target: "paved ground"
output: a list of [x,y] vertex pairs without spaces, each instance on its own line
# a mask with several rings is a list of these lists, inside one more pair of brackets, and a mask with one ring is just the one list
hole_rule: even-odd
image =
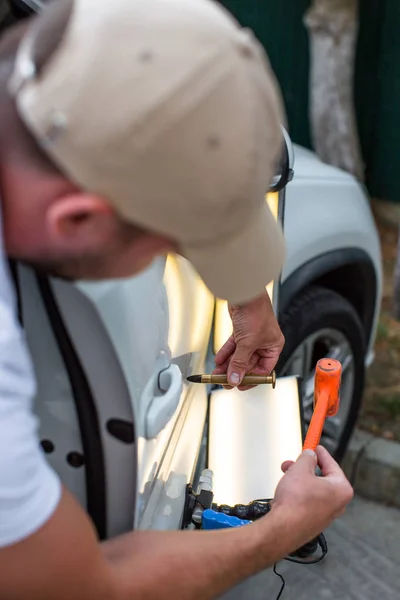
[[[399,600],[400,593],[400,511],[382,506],[356,498],[343,518],[335,523],[326,534],[330,552],[322,563],[311,566],[300,566],[287,563],[280,563],[278,570],[285,578],[287,584],[280,600]],[[280,580],[269,570],[244,584],[223,598],[223,600],[275,600],[280,588]]]

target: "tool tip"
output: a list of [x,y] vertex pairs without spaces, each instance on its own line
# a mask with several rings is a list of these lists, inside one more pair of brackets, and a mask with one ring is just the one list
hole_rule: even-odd
[[194,375],[187,377],[187,379],[190,382],[197,383],[201,383],[201,375]]

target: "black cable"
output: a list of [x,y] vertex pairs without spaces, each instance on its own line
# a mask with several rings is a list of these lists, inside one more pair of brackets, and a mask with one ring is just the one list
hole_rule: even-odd
[[321,555],[318,557],[310,560],[304,559],[300,559],[294,558],[289,556],[284,559],[288,561],[297,564],[309,565],[316,564],[322,561],[325,557],[328,551],[328,545],[325,536],[321,533],[318,537],[318,543],[321,549]]
[[282,583],[280,590],[276,599],[277,600],[279,600],[281,597],[285,587],[285,581],[283,576],[279,573],[278,573],[276,568],[277,566],[277,564],[275,563],[273,568],[273,572],[281,579]]
[[[324,559],[328,551],[328,547],[326,539],[323,533],[318,536],[318,543],[321,549],[322,553],[318,558],[310,560],[305,560],[293,558],[288,556],[283,559],[293,563],[305,565],[317,564]],[[282,585],[277,597],[276,600],[279,600],[281,597],[285,587],[285,581],[282,575],[276,571],[276,562],[272,571],[282,580]]]
[[[272,507],[272,499],[256,499],[246,505],[238,504],[234,506],[212,504],[212,509],[218,512],[231,516],[246,520],[255,521],[269,513]],[[321,533],[318,537],[306,544],[291,555],[283,559],[289,562],[304,565],[310,565],[319,563],[324,559],[328,551],[328,546],[325,536]],[[281,579],[282,585],[276,600],[281,598],[285,585],[285,581],[282,575],[276,571],[276,563],[273,568],[274,573]],[[314,555],[319,546],[322,553],[316,558],[309,559],[306,557]]]

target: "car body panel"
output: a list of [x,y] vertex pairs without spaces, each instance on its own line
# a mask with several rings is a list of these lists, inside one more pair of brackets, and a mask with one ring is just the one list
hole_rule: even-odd
[[[381,259],[379,238],[368,201],[362,186],[347,174],[326,165],[321,166],[319,161],[315,156],[315,163],[311,160],[303,161],[303,167],[308,167],[309,171],[300,170],[296,162],[294,180],[287,186],[285,204],[285,235],[287,250],[286,260],[282,274],[282,281],[288,278],[290,274],[307,262],[311,258],[340,248],[357,247],[364,250],[371,258],[379,274],[381,270]],[[329,174],[333,171],[336,175],[325,181],[322,175],[325,166]],[[317,177],[313,177],[313,163],[316,167]]]
[[286,260],[281,278],[282,283],[310,260],[318,256],[322,256],[336,250],[357,248],[365,252],[373,264],[376,276],[376,298],[372,334],[369,340],[367,357],[372,351],[375,330],[379,313],[382,288],[382,269],[380,243],[368,198],[363,187],[351,175],[321,162],[315,154],[295,145],[294,180],[287,186],[285,202],[285,235],[287,250]]
[[191,386],[192,390],[181,410],[174,424],[172,438],[175,442],[169,445],[161,466],[153,478],[149,479],[138,499],[139,506],[134,525],[139,529],[151,529],[162,530],[179,529],[182,523],[183,509],[186,501],[187,485],[192,482],[202,441],[208,403],[207,398],[207,389],[203,386]]

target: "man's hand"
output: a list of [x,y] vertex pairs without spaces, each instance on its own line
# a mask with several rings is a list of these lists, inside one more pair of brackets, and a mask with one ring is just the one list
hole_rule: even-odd
[[[277,488],[273,505],[272,512],[280,512],[283,519],[286,523],[286,530],[291,542],[290,552],[297,549],[314,538],[331,524],[333,520],[342,515],[353,496],[353,489],[340,468],[324,447],[318,446],[316,454],[310,450],[304,451],[295,463],[288,461],[282,464],[282,469],[285,474]],[[318,477],[315,473],[318,464],[322,472],[322,477]]]
[[[265,375],[269,375],[276,365],[284,344],[284,338],[277,321],[267,291],[258,298],[243,306],[228,306],[233,326],[233,334],[219,351],[215,358],[216,365],[215,374],[222,374],[227,373],[230,384],[237,387],[245,375],[251,373]],[[249,388],[240,385],[239,389],[244,390]]]

